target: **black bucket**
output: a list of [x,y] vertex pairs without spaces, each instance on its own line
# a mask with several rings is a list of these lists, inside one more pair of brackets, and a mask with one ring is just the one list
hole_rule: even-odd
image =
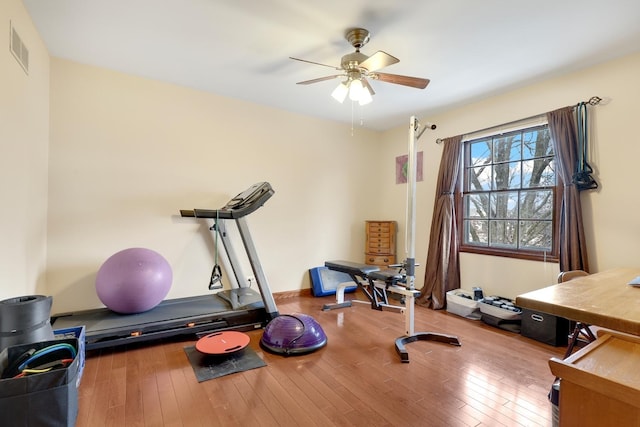
[[559,427],[559,402],[560,384],[560,380],[556,379],[553,384],[551,389],[548,395],[550,401],[552,405],[552,427]]
[[32,295],[13,298],[0,301],[0,351],[11,346],[55,339],[50,322],[50,313],[52,305],[52,296]]

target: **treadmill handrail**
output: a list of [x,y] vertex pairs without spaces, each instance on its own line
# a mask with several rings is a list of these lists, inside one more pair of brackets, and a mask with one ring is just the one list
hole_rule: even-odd
[[235,219],[243,217],[253,212],[262,206],[274,193],[274,191],[268,182],[260,182],[252,186],[229,201],[223,208],[214,210],[208,209],[179,210],[182,217],[188,217],[222,219]]

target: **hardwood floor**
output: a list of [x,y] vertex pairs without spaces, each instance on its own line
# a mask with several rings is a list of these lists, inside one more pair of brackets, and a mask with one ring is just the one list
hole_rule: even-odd
[[266,363],[264,367],[198,383],[183,348],[194,344],[195,339],[167,340],[144,345],[136,344],[121,348],[89,352],[79,391],[79,412],[76,427],[119,426],[470,426],[551,426],[551,407],[546,396],[554,379],[547,365],[550,357],[563,355],[564,349],[549,346],[530,339],[445,312],[416,307],[415,329],[457,335],[462,343],[460,347],[428,341],[415,342],[408,345],[410,363],[401,363],[394,347],[394,340],[403,334],[404,318],[398,313],[374,311],[364,305],[326,312],[321,311],[322,304],[334,301],[333,297],[316,298],[302,296],[276,299],[281,314],[300,312],[312,315],[322,326],[328,338],[327,346],[311,354],[286,357],[265,352],[259,346],[262,330],[250,331],[251,346]]

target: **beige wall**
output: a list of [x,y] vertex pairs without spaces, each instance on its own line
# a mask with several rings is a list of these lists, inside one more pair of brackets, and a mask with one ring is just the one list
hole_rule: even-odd
[[366,172],[367,165],[376,164],[380,135],[357,128],[353,136],[349,127],[194,90],[53,58],[51,65],[51,127],[49,192],[48,283],[56,312],[101,306],[94,289],[95,272],[111,254],[129,247],[147,247],[161,253],[173,267],[174,281],[169,298],[206,293],[215,253],[211,233],[194,219],[179,218],[179,209],[218,208],[255,182],[269,181],[276,195],[247,219],[263,266],[273,292],[309,288],[308,269],[335,258],[362,259],[364,220],[379,207],[370,201],[375,191]]
[[[636,54],[564,76],[552,78],[487,100],[467,105],[427,119],[439,125],[435,131],[427,131],[420,141],[419,149],[425,152],[425,182],[418,184],[418,234],[417,261],[425,259],[434,198],[434,184],[442,150],[440,145],[435,144],[435,139],[467,133],[574,104],[595,95],[605,98],[608,102],[590,110],[591,137],[590,160],[600,184],[600,190],[583,192],[582,197],[592,272],[626,266],[637,266],[639,261],[637,245],[640,240],[640,221],[637,214],[640,192],[635,186],[637,162],[640,155],[635,118],[640,110],[638,103],[640,96],[640,54]],[[471,254],[461,254],[461,271],[462,287],[468,289],[477,285],[489,293],[512,298],[521,293],[553,283],[558,272],[558,264],[515,260]],[[383,157],[391,157],[407,151],[408,129],[388,131],[384,136]],[[405,186],[386,185],[385,198],[395,201],[391,205],[400,205],[405,196]],[[421,287],[424,271],[418,268],[417,281]],[[397,211],[397,217],[404,217],[404,213]]]
[[[49,117],[49,55],[20,0],[3,0],[0,5],[0,94],[0,198],[2,205],[0,212],[0,299],[46,292],[45,285],[48,147]],[[25,73],[9,50],[10,21],[29,50],[29,75]]]

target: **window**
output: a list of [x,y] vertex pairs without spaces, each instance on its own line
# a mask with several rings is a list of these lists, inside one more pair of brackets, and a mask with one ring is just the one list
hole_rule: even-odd
[[501,134],[486,136],[464,142],[462,194],[459,205],[461,232],[460,251],[473,252],[529,259],[557,260],[556,228],[559,196],[556,184],[555,159],[548,126],[546,124]]

